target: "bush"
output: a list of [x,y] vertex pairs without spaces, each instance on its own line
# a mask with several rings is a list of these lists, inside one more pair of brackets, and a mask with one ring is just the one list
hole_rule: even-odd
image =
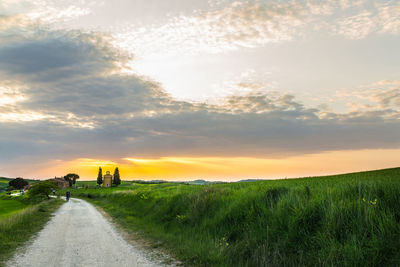
[[51,181],[44,181],[34,184],[32,187],[29,191],[29,196],[30,198],[43,197],[47,197],[49,200],[50,198],[49,196],[53,190],[58,188],[55,182]]

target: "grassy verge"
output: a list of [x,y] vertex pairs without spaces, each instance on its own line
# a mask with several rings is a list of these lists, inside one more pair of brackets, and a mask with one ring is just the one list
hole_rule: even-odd
[[323,177],[210,185],[202,186],[177,184],[135,185],[129,187],[105,189],[84,189],[72,190],[72,196],[85,198],[100,206],[124,227],[133,231],[138,231],[150,238],[156,240],[188,265],[199,266],[376,266],[400,266],[400,168],[383,170]]
[[[32,235],[40,230],[49,219],[51,215],[64,201],[56,199],[50,199],[52,200],[44,201],[35,205],[27,205],[26,207],[6,216],[0,217],[0,266],[3,266],[8,258],[15,252],[17,248],[29,240]],[[5,201],[12,201],[11,199],[7,200],[1,199],[0,202]]]

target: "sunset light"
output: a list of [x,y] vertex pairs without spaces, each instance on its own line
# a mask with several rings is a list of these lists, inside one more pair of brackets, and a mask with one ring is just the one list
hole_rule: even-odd
[[25,0],[0,0],[0,266],[66,267],[177,266],[243,267],[296,266],[400,266],[400,0]]
[[120,166],[124,179],[146,179],[189,180],[195,178],[230,181],[251,178],[267,179],[316,175],[397,166],[396,158],[400,151],[400,104],[399,3],[395,1],[271,1],[176,1],[172,4],[141,1],[73,2],[51,1],[3,1],[0,5],[0,114],[2,159],[0,163],[1,176],[47,178],[75,171],[81,173],[81,179],[94,180],[98,166]]

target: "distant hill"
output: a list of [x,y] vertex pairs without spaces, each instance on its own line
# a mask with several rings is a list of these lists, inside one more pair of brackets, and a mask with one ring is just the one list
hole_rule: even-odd
[[199,179],[197,180],[185,182],[188,184],[195,185],[204,185],[209,184],[211,183],[205,180]]
[[156,184],[169,183],[168,181],[160,180],[147,180],[149,181],[145,180],[133,180],[130,182],[140,184]]
[[238,181],[239,182],[253,182],[260,181],[264,181],[264,179],[247,179]]
[[185,182],[185,184],[194,185],[203,185],[218,184],[222,184],[227,182],[217,181],[208,181],[200,179],[197,180]]

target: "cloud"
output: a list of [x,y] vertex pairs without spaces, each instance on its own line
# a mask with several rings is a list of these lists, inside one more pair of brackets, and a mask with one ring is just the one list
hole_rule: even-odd
[[[386,95],[375,94],[380,105],[392,107],[369,110],[359,110],[343,114],[323,112],[319,109],[308,107],[298,101],[294,95],[280,93],[251,91],[247,94],[229,96],[219,104],[191,103],[175,100],[162,89],[161,85],[144,77],[133,74],[123,74],[121,71],[128,57],[110,44],[104,36],[95,33],[91,34],[74,31],[40,31],[36,34],[23,35],[22,31],[8,32],[13,37],[7,43],[0,43],[0,113],[0,146],[2,150],[0,157],[3,165],[12,162],[31,162],[47,160],[54,158],[73,159],[78,157],[97,158],[101,155],[115,161],[128,157],[143,156],[252,156],[277,157],[333,150],[400,147],[400,141],[398,133],[400,129],[398,104],[396,87],[386,91]],[[232,8],[246,14],[239,18],[227,12],[221,21],[232,21],[250,16],[250,21],[260,19],[270,12],[251,15],[254,9],[239,5]],[[226,39],[235,42],[237,36],[225,35]],[[283,12],[283,19],[293,15]],[[245,36],[243,40],[249,40],[254,37]]]
[[395,106],[400,107],[400,87],[381,93],[375,95],[376,100],[383,106],[386,107],[391,106]]
[[53,23],[59,23],[66,22],[81,16],[87,15],[91,13],[91,7],[95,5],[95,2],[81,1],[75,5],[65,1],[55,0],[34,0],[30,1],[24,0],[11,0],[13,1],[3,0],[0,4],[0,14],[4,14],[10,18],[23,16],[25,20],[35,21],[48,24]]
[[391,111],[395,113],[399,113],[400,99],[400,81],[396,80],[382,80],[371,84],[363,85],[356,89],[348,90],[342,90],[337,96],[338,98],[342,98],[343,100],[348,102],[352,101],[355,103],[351,103],[352,111],[383,111],[381,110]]
[[167,22],[154,23],[149,26],[127,26],[114,35],[117,45],[140,56],[148,57],[152,55],[163,56],[171,54],[225,53],[233,50],[262,47],[271,44],[315,37],[315,33],[323,35],[341,35],[349,39],[361,39],[371,34],[398,34],[400,30],[400,3],[393,1],[379,1],[375,4],[365,0],[353,1],[345,0],[315,1],[311,0],[303,1],[259,1],[235,1],[227,3],[227,1],[213,1],[207,10],[196,10],[190,14],[185,14],[168,18]]
[[400,107],[400,81],[394,80],[383,80],[369,86],[368,90],[364,90],[364,92],[358,94],[376,103],[376,108],[391,108],[395,109]]
[[70,77],[85,76],[102,72],[109,72],[116,68],[115,63],[122,64],[126,60],[118,53],[111,49],[109,45],[100,37],[93,34],[89,35],[73,32],[50,32],[34,38],[27,38],[23,40],[3,45],[0,49],[0,67],[2,72],[14,76],[16,75],[27,76],[32,79],[48,82],[52,80],[69,79]]
[[[125,75],[120,73],[121,67],[129,57],[115,49],[96,34],[89,35],[74,31],[65,33],[55,32],[50,32],[38,38],[24,38],[0,47],[0,76],[8,83],[7,87],[19,93],[12,96],[19,99],[18,112],[12,112],[13,115],[20,113],[22,117],[28,118],[23,114],[40,113],[55,121],[66,123],[75,120],[81,120],[83,125],[93,125],[97,122],[91,119],[100,116],[116,116],[120,115],[131,116],[143,113],[166,109],[172,100],[165,92],[160,89],[158,84],[142,77],[134,75]],[[2,102],[10,101],[10,93],[2,95]],[[80,123],[73,123],[74,126]],[[177,104],[175,108],[180,108]],[[42,116],[32,116],[40,118]]]
[[385,3],[377,3],[374,8],[366,9],[359,11],[359,13],[352,16],[344,17],[337,19],[337,23],[333,25],[334,31],[350,39],[361,39],[373,33],[380,34],[388,34],[395,35],[400,32],[400,3],[393,1],[389,1]]
[[338,22],[338,34],[343,35],[348,38],[353,39],[361,39],[365,37],[371,33],[377,27],[372,17],[371,12],[366,11],[351,17],[347,17],[343,19]]
[[252,2],[244,2],[236,1],[220,9],[203,11],[199,10],[190,15],[182,15],[171,19],[168,23],[148,28],[143,27],[139,29],[131,29],[115,35],[120,46],[127,49],[135,51],[135,53],[148,53],[167,52],[179,48],[180,52],[190,53],[188,54],[202,52],[213,53],[224,52],[244,47],[248,48],[286,40],[291,40],[297,34],[298,28],[305,24],[305,19],[302,13],[302,7],[298,4],[284,3],[266,4],[260,1]]

